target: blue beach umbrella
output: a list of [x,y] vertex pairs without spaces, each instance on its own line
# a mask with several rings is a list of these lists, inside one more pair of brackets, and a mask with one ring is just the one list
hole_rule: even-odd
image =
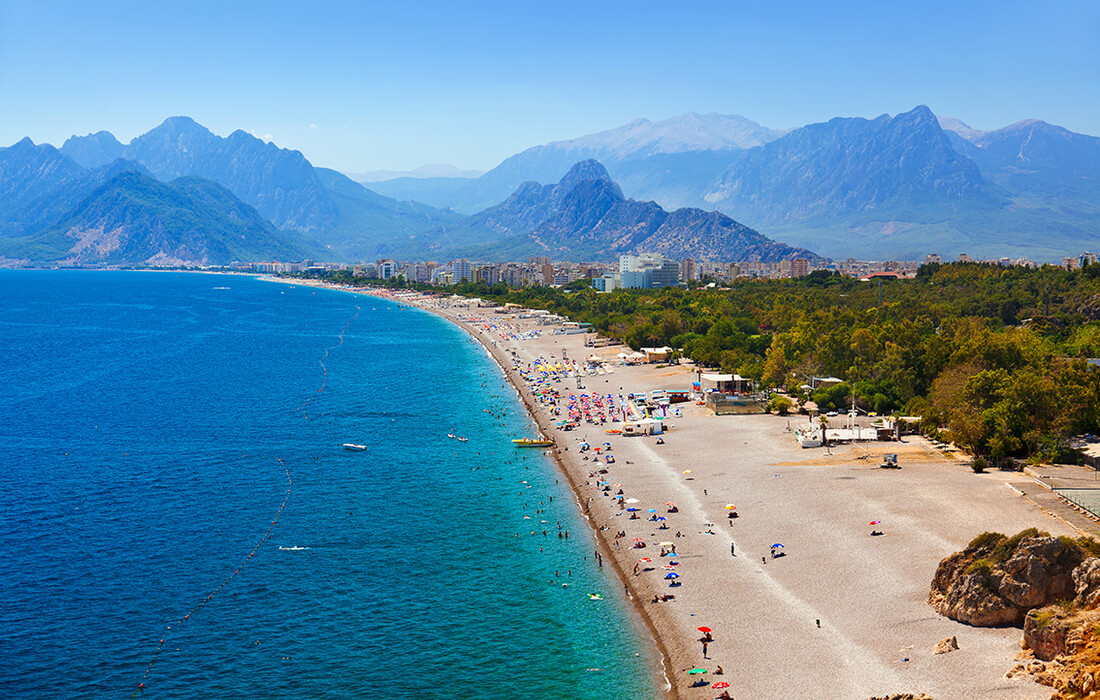
[[679,578],[679,574],[675,572],[670,572],[664,576],[665,579],[674,579]]
[[657,512],[656,509],[649,509],[645,512],[651,513],[655,513]]
[[632,508],[626,508],[627,512],[634,512],[639,511],[639,509],[634,507],[630,507]]
[[776,543],[771,545],[771,548],[774,549],[778,548],[782,548],[785,546],[784,545],[780,543]]
[[678,557],[678,554],[675,552],[670,552],[666,555],[669,557]]
[[660,521],[664,521],[667,519],[663,516],[660,516],[655,520]]

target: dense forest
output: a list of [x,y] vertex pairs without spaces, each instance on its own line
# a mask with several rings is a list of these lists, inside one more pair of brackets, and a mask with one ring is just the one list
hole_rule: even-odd
[[463,283],[453,288],[458,293],[549,310],[592,325],[598,331],[633,347],[669,345],[702,365],[755,378],[765,388],[786,388],[795,394],[815,376],[835,376],[845,381],[807,396],[824,411],[856,404],[866,411],[922,416],[925,430],[944,432],[946,437],[983,458],[1022,457],[1041,460],[1070,459],[1069,436],[1100,431],[1100,368],[1089,364],[1088,358],[1100,357],[1100,264],[1070,271],[1050,265],[1035,269],[982,264],[923,265],[915,279],[866,282],[822,270],[795,280],[738,280],[728,288],[708,286],[598,293],[582,280],[563,288],[529,287],[519,289]]

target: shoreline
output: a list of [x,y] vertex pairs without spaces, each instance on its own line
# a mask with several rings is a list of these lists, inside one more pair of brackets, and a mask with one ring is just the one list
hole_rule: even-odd
[[[561,448],[557,447],[546,452],[569,485],[580,515],[589,527],[605,561],[609,561],[616,578],[629,592],[627,600],[647,631],[660,660],[659,672],[654,675],[663,679],[664,687],[660,689],[662,697],[668,700],[682,700],[671,678],[671,656],[654,622],[640,603],[638,592],[630,585],[630,581],[615,556],[601,529],[591,517],[590,510],[584,505],[582,488],[563,460]],[[458,328],[479,343],[498,366],[502,374],[515,390],[529,418],[537,424],[542,434],[549,436],[554,434],[553,428],[546,416],[536,409],[525,385],[510,367],[510,359],[502,353],[498,346],[489,342],[458,319],[438,309],[399,300],[386,294],[368,294],[425,311],[445,320]]]
[[[1030,476],[992,471],[979,475],[917,436],[883,446],[870,443],[834,447],[833,455],[798,448],[788,430],[799,417],[708,415],[705,410],[686,403],[663,447],[651,447],[652,439],[604,436],[601,425],[584,425],[571,434],[556,431],[550,413],[512,368],[512,351],[522,367],[534,358],[568,350],[570,359],[601,351],[581,347],[581,335],[514,336],[540,327],[457,303],[455,308],[438,308],[447,301],[370,288],[349,289],[312,280],[270,278],[279,282],[329,288],[380,297],[429,312],[455,324],[480,343],[515,389],[532,421],[557,442],[551,456],[566,479],[598,545],[654,643],[660,666],[653,675],[664,698],[708,700],[716,694],[709,685],[695,686],[689,668],[724,666],[732,697],[815,697],[859,700],[891,693],[924,692],[938,698],[1047,698],[1050,690],[1027,679],[1006,679],[1023,634],[1016,628],[972,628],[936,615],[927,605],[928,585],[938,563],[985,529],[1012,533],[1033,526],[1058,534],[1078,535],[1073,521],[1035,502]],[[674,500],[681,508],[666,524],[675,525],[683,585],[672,602],[649,601],[668,589],[656,564],[639,571],[630,537],[661,539],[647,519],[626,518],[593,482],[592,462],[569,447],[588,430],[614,442],[616,461],[607,480],[617,480],[642,508]],[[686,368],[616,367],[612,377],[584,376],[584,384],[608,384],[604,392],[680,387],[695,378]],[[883,451],[900,453],[903,469],[884,471],[875,466]],[[937,641],[957,635],[962,651],[940,656],[931,653]],[[716,639],[699,661],[699,624],[713,627]],[[867,538],[869,518],[886,522],[886,537]],[[770,542],[786,542],[786,555],[768,562]],[[738,503],[741,519],[725,524],[724,504]],[[627,534],[624,541],[607,533],[612,527]]]
[[[663,686],[656,689],[664,700],[684,700],[673,680],[672,668],[673,658],[655,621],[641,603],[642,598],[618,560],[599,523],[593,519],[590,509],[586,505],[582,486],[577,477],[564,461],[561,447],[557,444],[554,449],[545,452],[568,483],[579,515],[589,527],[604,562],[608,563],[615,577],[628,593],[626,600],[649,637],[648,643],[652,644],[659,664],[652,674],[655,680],[660,680]],[[536,424],[543,435],[552,436],[555,432],[547,416],[537,409],[526,385],[511,367],[511,359],[503,353],[499,346],[474,331],[457,316],[447,313],[443,309],[396,298],[391,294],[368,288],[351,290],[313,280],[256,276],[261,279],[274,282],[319,287],[369,296],[408,306],[431,314],[446,321],[465,333],[479,344],[499,368],[502,375],[514,389],[528,417]]]

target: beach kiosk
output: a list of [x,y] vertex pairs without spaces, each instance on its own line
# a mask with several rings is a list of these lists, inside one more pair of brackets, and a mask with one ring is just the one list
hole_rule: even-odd
[[628,421],[624,424],[621,435],[626,436],[651,435],[659,435],[663,433],[663,426],[662,421],[647,418],[640,420]]

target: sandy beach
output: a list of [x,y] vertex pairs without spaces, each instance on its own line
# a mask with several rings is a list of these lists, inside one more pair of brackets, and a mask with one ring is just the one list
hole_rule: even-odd
[[[493,354],[519,390],[541,431],[556,441],[554,454],[600,539],[605,564],[614,566],[637,609],[656,638],[672,698],[714,698],[721,692],[710,685],[726,681],[730,696],[741,699],[814,698],[861,699],[893,693],[926,693],[939,700],[1047,698],[1052,691],[1025,678],[1004,678],[1020,649],[1021,629],[978,629],[941,617],[925,602],[936,564],[985,530],[1014,534],[1028,526],[1071,537],[1095,531],[1097,525],[1067,509],[1050,509],[1034,496],[1036,480],[1020,472],[973,473],[964,460],[912,435],[899,443],[864,443],[821,449],[801,449],[789,429],[805,423],[805,416],[713,415],[703,407],[686,403],[659,445],[653,436],[625,437],[604,432],[613,425],[584,424],[565,433],[553,427],[558,418],[533,395],[518,372],[540,359],[612,357],[619,348],[585,349],[582,335],[554,335],[551,327],[473,307],[402,296],[400,301],[438,314],[465,328]],[[615,366],[610,374],[563,379],[551,385],[563,394],[613,394],[689,387],[695,375],[689,367]],[[593,452],[578,449],[585,440],[595,447],[611,441],[614,464],[595,463]],[[878,469],[883,452],[897,453],[901,470]],[[957,636],[959,650],[936,656],[936,643]],[[699,626],[712,629],[705,656]],[[639,509],[632,520],[626,501]]]

